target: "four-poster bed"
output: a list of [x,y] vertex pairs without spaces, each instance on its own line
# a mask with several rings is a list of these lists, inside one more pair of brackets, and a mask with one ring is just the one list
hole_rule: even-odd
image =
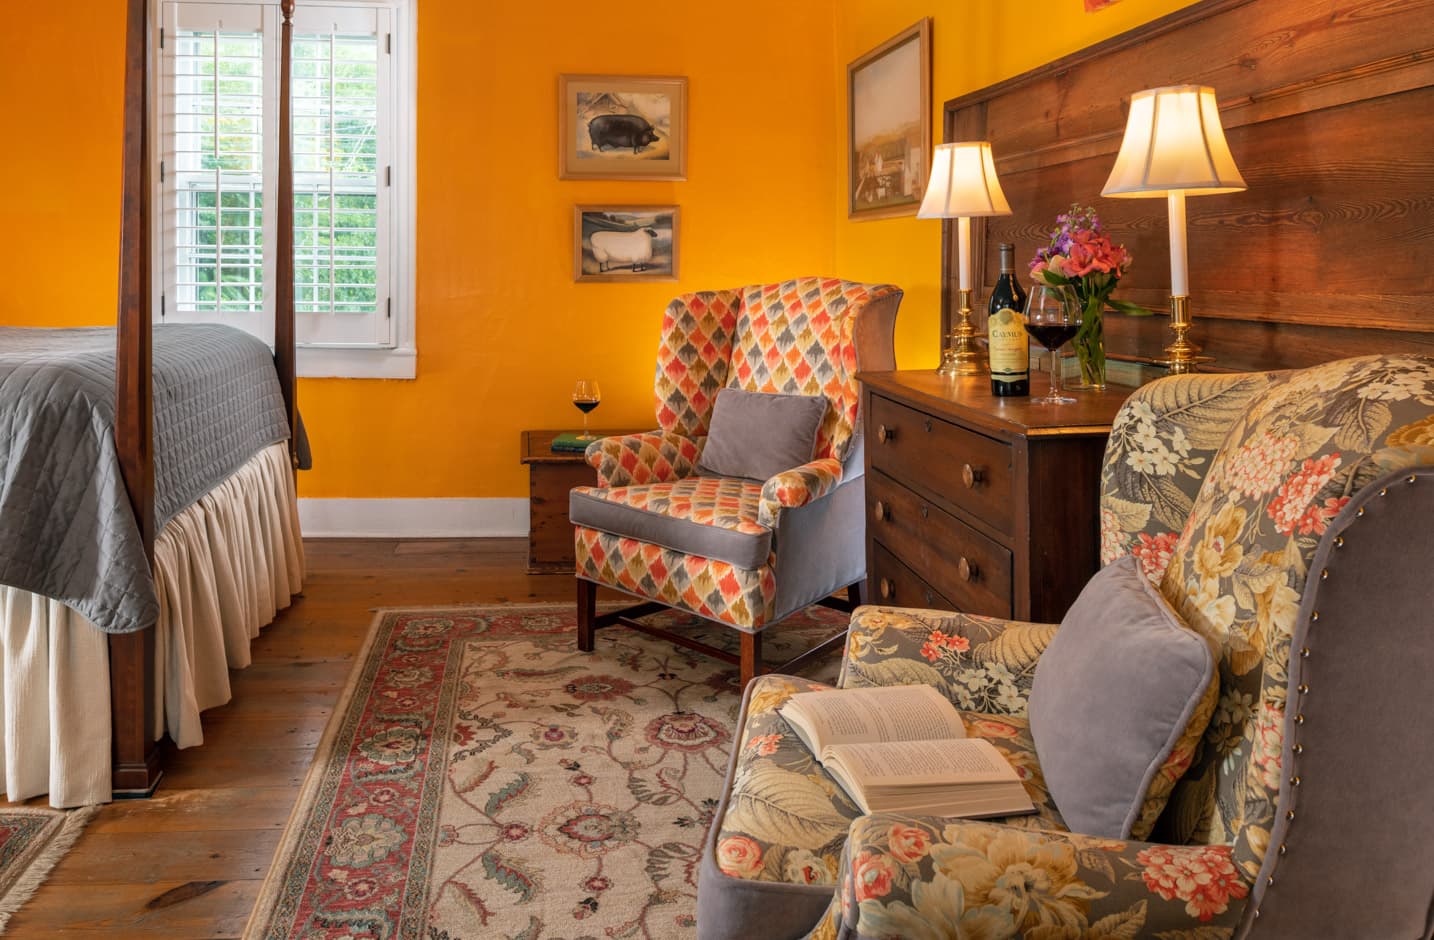
[[[297,466],[290,73],[293,0],[283,0],[279,108],[279,172],[274,353],[246,334],[219,325],[153,326],[151,101],[149,0],[127,0],[120,273],[117,322],[111,347],[107,330],[12,330],[0,344],[0,392],[8,392],[5,427],[0,427],[0,639],[3,651],[5,791],[12,801],[49,791],[56,806],[152,792],[161,774],[158,740],[166,730],[179,746],[199,743],[198,712],[228,699],[227,669],[248,664],[248,642],[298,590],[302,569],[293,474]],[[93,727],[104,693],[107,689],[109,720],[107,754],[93,754],[103,736]],[[69,477],[88,460],[96,467],[78,495]],[[95,390],[94,377],[113,371],[113,397]],[[14,704],[38,686],[39,702]],[[55,445],[77,440],[78,454]]]

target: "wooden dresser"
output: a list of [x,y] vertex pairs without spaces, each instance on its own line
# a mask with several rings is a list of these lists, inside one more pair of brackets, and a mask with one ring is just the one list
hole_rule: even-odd
[[[990,394],[988,377],[946,379],[931,371],[861,373],[865,437],[868,599],[884,605],[945,609],[1040,622],[1058,622],[1099,565],[1098,494],[1102,455],[1115,413],[1132,389],[1113,386],[1103,393],[1076,392],[1077,404],[1058,406],[1032,405],[1029,398],[998,399]],[[1032,374],[1032,397],[1045,394],[1049,379]]]

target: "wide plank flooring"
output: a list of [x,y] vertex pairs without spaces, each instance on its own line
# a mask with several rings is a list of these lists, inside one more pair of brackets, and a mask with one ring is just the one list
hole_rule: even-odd
[[328,718],[345,683],[377,607],[572,600],[571,576],[527,576],[525,540],[308,540],[308,572],[303,595],[253,643],[253,665],[233,674],[233,702],[204,714],[205,745],[169,754],[160,790],[151,800],[118,802],[104,807],[34,898],[12,920],[6,937],[231,938],[242,932]]

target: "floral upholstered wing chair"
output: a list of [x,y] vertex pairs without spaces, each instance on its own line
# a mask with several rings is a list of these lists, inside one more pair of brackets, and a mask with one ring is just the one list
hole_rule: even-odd
[[762,676],[747,689],[726,790],[701,861],[698,934],[705,940],[742,936],[836,938],[1075,938],[1429,937],[1434,880],[1434,807],[1428,799],[1434,740],[1425,730],[1434,702],[1434,358],[1392,355],[1358,358],[1290,372],[1166,378],[1136,391],[1116,419],[1105,461],[1101,494],[1103,559],[1135,554],[1145,575],[1215,653],[1217,697],[1202,730],[1176,744],[1151,785],[1165,804],[1158,818],[1142,819],[1128,840],[1071,833],[1046,787],[1025,712],[1035,668],[1059,628],[932,611],[862,607],[852,619],[840,687],[923,682],[941,689],[964,713],[970,733],[990,740],[1022,774],[1037,815],[980,821],[890,814],[861,815],[787,728],[775,710],[791,695],[817,684],[786,676]]
[[[702,646],[705,651],[739,663],[743,684],[761,670],[761,633],[792,613],[846,588],[855,594],[865,574],[863,460],[860,435],[858,370],[892,370],[894,322],[902,294],[899,288],[826,278],[803,278],[786,282],[680,296],[668,306],[663,321],[655,378],[657,431],[596,441],[587,448],[587,459],[597,470],[598,486],[574,489],[569,506],[575,537],[580,650],[593,650],[595,629],[613,622],[635,624],[633,618],[666,607],[687,611],[735,630],[741,637],[738,657]],[[826,397],[811,459],[763,479],[712,475],[700,467],[717,396],[725,387],[749,392]],[[629,609],[599,616],[594,606],[598,584],[617,589],[646,602]]]

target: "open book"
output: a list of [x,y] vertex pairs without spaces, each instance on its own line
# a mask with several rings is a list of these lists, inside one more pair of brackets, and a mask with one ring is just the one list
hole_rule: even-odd
[[1036,812],[1015,770],[993,745],[984,740],[965,737],[965,727],[955,707],[937,690],[925,684],[798,693],[781,707],[780,715],[865,813],[888,811],[964,817],[1000,816]]

